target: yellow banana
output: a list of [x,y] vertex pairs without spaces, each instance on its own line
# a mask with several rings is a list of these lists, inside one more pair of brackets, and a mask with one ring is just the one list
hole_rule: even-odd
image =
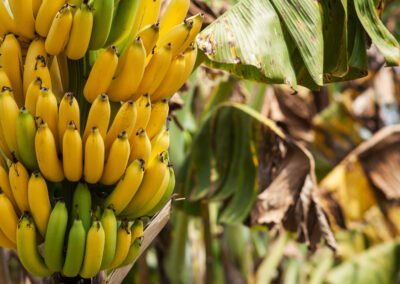
[[42,120],[39,125],[35,138],[35,149],[39,167],[41,172],[46,179],[53,182],[61,182],[64,178],[62,164],[57,155],[57,151],[55,139],[51,131],[47,125],[47,123]]
[[3,67],[1,65],[0,67],[0,89],[4,88],[2,87],[7,87],[12,89],[12,86],[10,80]]
[[188,78],[193,70],[194,67],[196,62],[197,56],[197,45],[192,43],[185,51],[184,53],[185,61],[185,69],[182,76],[182,81],[178,84],[181,86],[185,83]]
[[161,0],[142,0],[145,2],[144,5],[144,9],[143,16],[139,30],[141,30],[145,27],[149,25],[151,25],[157,22],[160,11],[161,4]]
[[185,20],[180,24],[175,26],[167,33],[163,36],[160,35],[160,38],[158,42],[157,41],[157,46],[161,47],[168,43],[172,44],[172,58],[174,58],[182,47],[187,39],[188,39],[193,26],[193,20]]
[[[146,52],[144,48],[143,43],[140,38],[136,38],[125,52],[125,62],[118,77],[112,82],[110,87],[107,93],[111,101],[125,101],[131,98],[136,91],[139,85],[144,73],[146,57]],[[103,70],[101,72],[105,73]]]
[[20,212],[29,211],[28,192],[28,186],[29,176],[28,172],[21,162],[17,161],[13,161],[10,167],[9,172],[9,179],[12,192]]
[[52,82],[49,69],[45,57],[41,55],[38,55],[35,60],[35,64],[31,74],[34,78],[40,77],[42,81],[42,87],[48,87],[46,88],[52,89]]
[[14,97],[18,105],[18,106],[22,107],[24,102],[23,88],[22,81],[22,54],[20,45],[18,41],[13,34],[6,34],[0,48],[1,57],[2,65],[10,81],[13,88]]
[[193,21],[193,25],[189,35],[185,41],[178,50],[177,52],[178,54],[184,52],[195,39],[198,33],[200,32],[204,18],[204,14],[203,13],[199,13],[187,19],[187,21]]
[[98,182],[101,178],[103,173],[105,156],[104,142],[99,131],[98,127],[93,127],[91,131],[86,140],[85,146],[84,171],[84,177],[87,182],[93,184]]
[[[55,96],[51,90],[45,87],[42,87],[41,92],[37,100],[36,109],[36,117],[38,117],[42,120],[46,122],[54,137],[54,139],[58,137],[57,127],[58,117],[58,111],[57,100]],[[54,141],[56,142],[57,150],[58,148],[58,138]]]
[[[87,101],[91,103],[100,95],[106,92],[109,87],[111,83],[118,64],[118,57],[119,55],[117,51],[116,46],[111,46],[102,52],[97,58],[91,70],[83,91],[85,97]],[[108,95],[111,100],[113,100],[112,94],[108,91]],[[129,80],[135,82],[136,78],[135,77],[130,77]],[[132,78],[135,78],[133,81]]]
[[38,230],[42,237],[45,237],[47,226],[49,219],[51,211],[51,204],[50,204],[48,188],[46,182],[42,176],[39,171],[34,171],[31,176],[28,183],[28,199],[30,211],[34,220]]
[[6,5],[6,2],[4,1],[0,1],[0,26],[2,26],[4,30],[4,34],[11,32],[15,34],[16,30],[15,22],[8,11],[5,5]]
[[171,0],[168,5],[166,9],[162,15],[160,19],[160,38],[161,38],[166,34],[175,26],[182,22],[185,18],[187,12],[189,8],[190,0]]
[[151,114],[151,102],[149,96],[146,94],[144,94],[135,102],[137,110],[137,119],[131,135],[132,138],[132,136],[137,130],[146,128]]
[[83,138],[83,142],[85,145],[86,140],[92,129],[94,127],[98,128],[98,130],[103,139],[105,139],[110,119],[111,114],[111,110],[109,100],[107,95],[101,94],[96,98],[91,107],[89,112],[88,117],[85,128]]
[[116,248],[115,255],[112,262],[109,266],[108,269],[113,269],[119,266],[126,258],[128,254],[130,246],[131,246],[131,233],[129,229],[129,225],[128,221],[122,221],[118,229],[117,234],[117,244]]
[[6,141],[7,146],[11,153],[13,153],[18,158],[19,156],[18,151],[18,147],[16,133],[16,121],[18,116],[19,110],[17,104],[13,98],[11,93],[9,89],[4,88],[0,94],[0,122],[3,134]]
[[100,221],[97,220],[93,222],[91,227],[87,235],[86,242],[85,254],[83,263],[82,268],[80,272],[81,277],[86,278],[91,278],[95,276],[99,272],[103,256],[104,247],[105,239],[105,234],[104,230]]
[[169,106],[167,100],[163,100],[156,103],[152,106],[151,114],[148,125],[147,124],[146,131],[149,138],[150,139],[152,139],[156,134],[160,132],[166,122],[168,116],[169,110]]
[[122,131],[114,141],[111,146],[107,160],[105,164],[104,169],[103,175],[100,182],[106,185],[110,185],[114,184],[121,178],[124,173],[129,160],[130,148],[128,137],[126,132]]
[[130,136],[133,130],[133,127],[136,121],[137,116],[137,112],[135,104],[133,101],[127,101],[122,105],[117,113],[111,126],[106,136],[105,141],[105,149],[106,157],[108,156],[108,152],[112,144],[117,137],[122,131],[126,132],[127,137],[131,137]]
[[13,14],[14,19],[16,27],[16,32],[23,37],[29,40],[35,38],[35,21],[33,13],[32,1],[18,0],[9,0],[10,7]]
[[35,24],[35,28],[37,33],[43,37],[47,37],[53,20],[57,13],[65,3],[65,0],[43,0],[37,13]]
[[167,151],[169,147],[170,140],[170,136],[169,129],[167,128],[161,132],[154,137],[151,141],[151,152],[149,160],[149,164],[155,157],[156,159],[157,154],[160,153],[167,152]]
[[144,225],[142,220],[140,219],[136,219],[132,225],[131,228],[132,239],[131,240],[131,244],[133,244],[136,239],[141,238],[143,237],[144,229]]
[[131,135],[130,142],[131,153],[129,159],[128,164],[132,163],[135,159],[140,159],[144,161],[144,167],[147,168],[150,159],[151,147],[151,143],[144,129],[138,129],[136,132]]
[[0,191],[0,216],[2,216],[2,220],[0,223],[0,228],[1,230],[11,242],[16,243],[16,235],[18,223],[18,218],[16,213],[11,202],[1,190]]
[[16,244],[9,240],[4,233],[0,230],[0,246],[3,247],[10,249],[15,249],[16,251],[17,247]]
[[180,54],[173,59],[169,68],[166,75],[160,85],[157,89],[151,96],[151,100],[153,103],[166,98],[170,97],[172,95],[182,87],[180,84],[185,70],[185,59],[184,54]]
[[[38,57],[43,56],[45,60],[46,63],[48,59],[47,57],[47,53],[45,47],[45,41],[44,39],[40,37],[36,37],[30,44],[27,52],[24,65],[23,78],[23,88],[24,94],[28,94],[27,93],[28,88],[32,81],[34,81],[36,78],[34,74],[34,71],[36,63]],[[44,87],[52,87],[50,86],[44,85],[46,86]]]
[[138,97],[139,96],[147,93],[151,95],[157,88],[161,82],[165,75],[168,69],[171,62],[172,56],[171,44],[168,43],[155,52],[151,59],[146,67],[142,80],[137,90],[135,95]]
[[82,162],[83,158],[82,149],[82,143],[80,135],[74,122],[70,121],[66,130],[63,137],[62,147],[63,159],[63,164],[64,174],[65,178],[71,181],[75,182],[80,180],[82,176],[83,167]]
[[0,167],[0,188],[3,192],[8,198],[11,202],[13,204],[14,208],[18,209],[18,207],[14,198],[11,188],[9,180],[9,176],[5,169],[6,168]]
[[32,8],[34,17],[36,18],[37,14],[42,3],[42,0],[32,0]]
[[[146,26],[139,32],[138,37],[142,39],[143,44],[146,51],[146,56],[150,55],[158,40],[159,34],[159,24],[153,22],[154,24]],[[158,0],[156,1],[150,0],[152,2],[161,2]]]
[[52,22],[48,35],[45,42],[45,46],[47,53],[53,55],[57,55],[63,52],[68,42],[71,30],[73,17],[71,9],[71,5],[67,3],[58,11],[55,17]]
[[93,14],[88,2],[84,2],[74,15],[73,19],[72,28],[70,33],[70,37],[65,52],[68,58],[75,60],[82,58],[85,54],[88,48],[91,36],[93,24]]
[[62,146],[62,142],[64,135],[66,129],[69,122],[72,121],[74,122],[77,129],[80,133],[80,115],[79,106],[77,101],[73,93],[67,92],[64,96],[59,106],[58,121],[57,127],[58,133],[58,137],[61,148]]
[[120,214],[125,208],[133,197],[138,189],[141,183],[143,178],[144,168],[144,161],[139,159],[132,162],[127,168],[123,176],[109,196],[105,199],[104,204],[105,207],[112,207],[115,211],[116,215]]
[[150,163],[144,174],[143,180],[137,192],[124,210],[122,211],[121,216],[124,217],[135,218],[143,216],[147,213],[147,208],[153,208],[160,200],[168,184],[169,178],[169,171],[167,166],[164,160],[164,158],[161,154],[151,163]]
[[36,76],[35,80],[32,81],[27,90],[25,100],[25,106],[32,115],[36,115],[36,108],[37,100],[41,92],[42,82],[41,78]]
[[7,144],[6,139],[5,139],[1,125],[1,122],[0,125],[0,146],[1,150],[6,157],[10,160],[13,158],[11,152],[8,147]]

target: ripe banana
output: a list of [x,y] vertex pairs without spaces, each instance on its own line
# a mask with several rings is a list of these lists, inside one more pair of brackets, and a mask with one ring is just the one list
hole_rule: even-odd
[[[47,57],[47,53],[45,47],[45,41],[44,39],[40,37],[36,37],[30,44],[26,55],[23,71],[23,91],[26,96],[27,92],[29,86],[34,79],[35,81],[34,71],[36,63],[38,57],[43,56],[46,62],[47,62],[48,58]],[[44,85],[46,86],[44,87],[52,87],[50,86]]]
[[187,12],[189,8],[190,0],[172,0],[167,7],[160,19],[160,38],[161,38],[166,34],[175,26],[182,22],[185,18]]
[[62,271],[63,274],[68,277],[76,277],[79,273],[81,269],[84,257],[86,238],[86,232],[83,226],[82,220],[79,217],[75,218],[72,226],[69,232],[68,238],[68,242],[66,254],[65,261]]
[[137,110],[134,101],[127,101],[120,107],[108,132],[104,141],[106,157],[108,157],[108,153],[111,145],[117,137],[122,131],[126,132],[127,137],[130,137],[137,118]]
[[42,3],[42,0],[32,0],[32,5],[33,15],[36,19],[37,14]]
[[[154,24],[146,26],[139,32],[138,37],[142,39],[143,44],[146,51],[146,55],[150,55],[158,40],[159,34],[159,24],[153,22]],[[157,1],[150,0],[149,2],[155,3],[156,2],[162,2],[159,0],[155,0]]]
[[14,198],[9,181],[9,176],[5,168],[1,167],[0,168],[0,188],[3,192],[8,198],[11,202],[14,208],[17,209],[18,209],[18,207]]
[[163,156],[160,155],[149,165],[144,174],[143,180],[137,192],[128,205],[122,212],[121,215],[123,217],[135,218],[143,216],[159,202],[168,184],[169,178],[169,172]]
[[92,223],[92,225],[87,235],[85,253],[83,264],[80,272],[80,276],[84,278],[91,278],[95,276],[99,271],[101,266],[103,255],[105,240],[105,234],[104,230],[100,221],[97,220]]
[[37,100],[41,92],[42,82],[41,78],[40,77],[36,77],[30,84],[27,90],[25,100],[25,106],[31,114],[36,114],[36,108]]
[[12,34],[6,34],[4,38],[0,48],[1,58],[1,64],[6,72],[9,79],[13,88],[14,97],[18,105],[22,107],[24,102],[23,88],[22,81],[22,54],[20,45],[16,37]]
[[144,172],[144,161],[139,159],[132,162],[127,168],[123,176],[109,196],[105,199],[104,204],[105,207],[112,207],[115,211],[116,215],[120,214],[125,208],[133,197],[137,191],[142,181]]
[[91,107],[89,112],[88,117],[85,128],[83,138],[83,143],[85,144],[87,138],[92,131],[93,127],[97,127],[98,130],[102,138],[105,139],[107,131],[109,124],[111,114],[111,110],[109,100],[107,95],[101,94],[96,98]]
[[16,29],[15,22],[8,11],[6,7],[6,2],[2,1],[0,1],[0,27],[1,25],[4,29],[4,34],[10,33],[8,32],[15,33],[16,31]]
[[133,243],[130,247],[128,254],[126,258],[121,265],[118,266],[121,267],[122,267],[127,265],[133,262],[136,258],[139,255],[142,243],[142,238],[136,238]]
[[11,202],[4,193],[0,190],[0,213],[2,217],[2,222],[0,222],[0,228],[1,230],[11,242],[15,243],[17,242],[16,235],[18,223],[18,218],[13,206]]
[[65,131],[70,121],[74,121],[75,125],[77,128],[78,132],[80,132],[80,115],[79,106],[77,101],[73,93],[67,92],[64,96],[59,106],[58,121],[57,127],[58,133],[58,137],[61,148],[62,146],[62,142]]
[[193,25],[189,35],[185,41],[178,50],[177,52],[178,54],[184,52],[195,39],[198,33],[200,32],[201,28],[204,19],[204,15],[203,13],[199,13],[187,19],[187,21],[193,21]]
[[192,72],[196,62],[197,56],[197,45],[196,45],[192,43],[185,51],[184,53],[185,61],[185,68],[184,72],[182,76],[182,81],[178,84],[181,86],[183,85],[188,78],[191,73]]
[[13,161],[10,167],[9,172],[9,176],[10,186],[17,205],[20,211],[20,212],[29,211],[28,194],[28,186],[29,176],[28,172],[24,166],[18,161]]
[[[88,101],[91,103],[100,95],[106,92],[109,87],[111,83],[118,64],[118,57],[119,55],[115,46],[111,46],[102,52],[97,58],[90,72],[89,77],[85,85],[83,92],[86,99]],[[109,97],[112,101],[112,95],[109,93]],[[136,80],[132,80],[133,76],[129,80],[134,81]]]
[[146,67],[142,80],[137,90],[135,95],[138,97],[139,96],[147,93],[151,95],[157,88],[161,82],[165,75],[168,70],[172,57],[172,53],[171,44],[168,43],[155,52],[151,58],[151,59]]
[[167,188],[164,193],[160,200],[157,204],[153,209],[149,210],[148,215],[151,216],[155,214],[161,210],[170,198],[174,190],[175,184],[175,175],[172,167],[169,167],[169,173],[170,177],[169,178],[169,182]]
[[35,60],[35,64],[32,71],[30,76],[34,78],[40,77],[42,81],[42,87],[46,87],[50,89],[52,89],[52,83],[51,78],[50,71],[47,65],[45,56],[39,55],[38,55]]
[[86,183],[79,182],[73,194],[71,218],[73,220],[77,219],[79,215],[79,217],[82,221],[83,226],[86,232],[88,232],[90,228],[91,224],[91,217],[92,199],[90,191]]
[[156,134],[160,132],[166,122],[168,116],[169,110],[169,106],[167,100],[163,100],[156,103],[152,106],[151,114],[146,130],[149,139],[152,139]]
[[147,167],[149,163],[151,150],[151,143],[144,129],[139,129],[137,132],[132,134],[130,140],[130,145],[131,151],[128,163],[130,164],[131,163],[137,159],[139,159],[143,160],[144,164],[144,168],[148,168]]
[[65,52],[68,58],[75,60],[82,58],[85,54],[88,48],[91,36],[93,23],[93,12],[86,0],[84,1],[81,6],[74,15],[73,20],[72,27],[69,40],[65,50]]
[[143,238],[144,229],[144,225],[142,220],[140,219],[136,219],[133,223],[130,229],[131,229],[132,238],[131,240],[131,244],[133,244],[135,240],[139,238]]
[[16,243],[11,242],[1,230],[0,231],[0,246],[6,248],[11,249],[15,249],[16,251],[17,247]]
[[59,146],[58,139],[58,133],[57,129],[58,113],[58,105],[57,100],[53,92],[48,88],[42,87],[41,91],[37,100],[36,109],[36,117],[38,117],[42,120],[46,122],[53,135],[54,136],[57,148],[57,150]]
[[94,10],[93,27],[92,33],[89,45],[89,50],[97,50],[103,47],[106,42],[110,32],[111,28],[112,20],[113,16],[114,0],[98,0],[93,2],[93,6]]
[[167,152],[167,151],[169,147],[170,139],[170,133],[168,128],[166,128],[154,137],[151,141],[151,152],[149,160],[150,164],[155,157],[156,159],[157,154]]
[[45,46],[47,53],[53,55],[57,55],[63,52],[68,42],[71,30],[73,18],[72,9],[71,5],[67,3],[58,11],[55,17],[52,22],[48,35],[45,41]]
[[[136,91],[144,74],[146,57],[146,52],[144,48],[142,40],[138,37],[129,47],[125,52],[124,55],[125,56],[124,61],[125,61],[120,73],[117,77],[112,83],[107,93],[108,93],[110,100],[116,102],[129,100]],[[136,100],[135,97],[131,99]],[[103,74],[105,72],[102,70]]]
[[10,7],[13,15],[16,27],[16,33],[29,40],[33,39],[35,36],[35,21],[33,13],[32,1],[16,0],[9,0]]
[[8,147],[3,132],[1,125],[1,122],[0,125],[0,149],[3,154],[10,160],[14,159],[13,158],[11,152]]
[[145,26],[151,25],[157,22],[160,11],[161,4],[161,0],[141,0],[145,2],[144,4],[144,8],[143,17],[139,30],[143,30]]
[[38,166],[35,151],[35,144],[34,146],[36,131],[36,126],[34,118],[30,112],[24,107],[22,107],[19,112],[18,117],[16,123],[16,131],[18,150],[22,162],[29,170],[34,170],[38,169]]
[[117,233],[118,227],[116,218],[113,210],[109,208],[106,208],[103,213],[100,221],[103,227],[105,234],[104,250],[100,270],[107,269],[112,262],[114,258],[116,252],[117,240]]
[[104,167],[105,153],[104,142],[97,127],[93,127],[92,131],[86,140],[85,146],[84,171],[84,177],[87,182],[93,184],[98,182],[101,178],[103,173]]
[[165,99],[171,96],[183,86],[180,85],[185,69],[185,56],[181,53],[173,59],[169,68],[166,75],[160,85],[157,89],[151,96],[151,100],[153,103],[163,99]]
[[17,234],[17,240],[18,256],[20,260],[24,267],[31,273],[37,276],[42,277],[48,277],[53,273],[47,267],[43,259],[38,250],[36,236],[36,230],[34,222],[33,222],[31,217],[28,213],[23,215],[18,225]]
[[61,160],[58,159],[56,144],[55,139],[51,131],[47,125],[47,123],[42,120],[39,124],[38,129],[36,133],[35,140],[35,150],[39,168],[44,177],[48,180],[54,182],[61,182],[64,178]]
[[63,164],[64,174],[65,178],[72,182],[76,182],[80,180],[82,176],[83,167],[82,163],[83,159],[82,148],[82,142],[81,138],[74,121],[70,121],[66,130],[63,137],[62,147],[63,159]]
[[36,17],[35,26],[36,31],[39,35],[43,37],[47,37],[53,20],[57,13],[65,3],[65,0],[43,0],[41,4]]
[[28,199],[30,211],[34,220],[38,230],[41,236],[45,237],[47,226],[51,212],[51,204],[50,204],[48,188],[45,180],[42,176],[39,171],[34,171],[31,176],[28,183]]
[[113,269],[119,267],[126,258],[128,254],[131,244],[131,237],[132,235],[129,228],[129,224],[128,221],[122,221],[118,229],[117,234],[117,244],[114,257],[108,268],[109,269]]
[[163,36],[160,35],[160,38],[158,42],[157,41],[157,46],[161,47],[168,43],[172,44],[172,58],[176,58],[175,57],[178,53],[178,52],[182,47],[187,39],[188,39],[193,26],[193,20],[185,20],[180,24],[175,26]]
[[12,86],[10,81],[3,67],[1,65],[0,67],[0,89],[2,89],[4,87],[11,88],[12,90]]
[[135,17],[139,6],[140,0],[120,0],[115,12],[112,23],[110,32],[107,39],[105,46],[114,45],[119,43],[124,40],[128,36],[135,21]]
[[65,234],[67,229],[68,221],[68,212],[64,201],[58,201],[55,206],[50,215],[48,223],[45,237],[44,248],[44,258],[46,265],[51,271],[56,272],[61,271],[63,267],[64,263],[64,258],[63,254],[64,250],[64,242]]
[[140,129],[145,129],[147,126],[151,113],[151,104],[149,96],[146,94],[144,94],[135,102],[137,110],[137,119],[131,135],[131,137]]
[[126,132],[122,131],[114,141],[110,149],[107,161],[105,163],[103,175],[101,179],[101,183],[105,185],[110,185],[114,184],[121,178],[125,171],[129,159],[130,149],[129,140]]
[[11,90],[4,87],[3,88],[0,94],[0,122],[3,134],[8,148],[11,153],[14,153],[14,156],[19,157],[17,140],[16,131],[16,122],[18,115],[19,110],[17,104],[12,96]]

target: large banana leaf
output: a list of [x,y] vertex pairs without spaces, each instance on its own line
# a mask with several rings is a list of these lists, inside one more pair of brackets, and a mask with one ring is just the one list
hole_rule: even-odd
[[299,84],[315,90],[325,83],[356,79],[367,75],[366,44],[366,31],[382,53],[387,61],[388,65],[399,65],[400,50],[398,42],[387,30],[378,16],[373,0],[348,0],[336,1],[292,0],[288,1],[274,0],[242,0],[230,9],[201,32],[197,40],[200,48],[206,54],[205,63],[209,66],[226,70],[238,77],[266,83],[286,84],[295,90]]

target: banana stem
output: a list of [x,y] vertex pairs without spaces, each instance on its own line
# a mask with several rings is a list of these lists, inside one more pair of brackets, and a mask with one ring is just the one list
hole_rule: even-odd
[[210,284],[214,283],[213,270],[214,270],[213,263],[213,262],[212,239],[210,221],[209,209],[209,205],[207,201],[202,201],[201,203],[201,207],[203,226],[204,240],[205,246],[206,260],[205,258],[206,264],[206,272],[205,270],[206,278],[206,283],[210,283]]

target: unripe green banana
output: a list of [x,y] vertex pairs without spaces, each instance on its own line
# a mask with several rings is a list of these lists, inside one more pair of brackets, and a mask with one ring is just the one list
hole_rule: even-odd
[[116,250],[117,240],[117,231],[118,227],[117,222],[114,211],[110,208],[106,208],[103,213],[100,221],[101,221],[105,234],[105,241],[104,248],[103,257],[101,265],[101,270],[106,269],[111,263],[113,261]]
[[18,117],[16,123],[16,132],[18,149],[22,163],[30,170],[34,170],[38,169],[37,159],[36,158],[35,145],[36,125],[33,117],[31,113],[24,107],[22,107],[19,112]]
[[64,201],[58,201],[53,210],[50,216],[45,238],[44,249],[44,256],[45,262],[47,266],[50,270],[54,272],[58,272],[62,270],[64,262],[64,258],[63,254],[64,250],[64,240],[67,227],[68,223],[68,212]]
[[42,277],[48,277],[53,273],[47,267],[42,257],[39,252],[37,247],[36,234],[36,230],[35,225],[29,213],[25,213],[21,218],[18,225],[17,234],[17,242],[18,256],[25,269],[31,273],[37,276]]
[[69,233],[67,250],[66,255],[65,262],[63,268],[63,274],[68,277],[74,277],[78,275],[81,269],[83,261],[85,251],[86,233],[81,219],[77,217],[74,221]]
[[132,27],[134,23],[136,14],[139,6],[140,0],[120,0],[119,5],[118,3],[117,9],[113,18],[111,29],[106,43],[104,46],[116,45],[125,39],[130,33]]
[[168,185],[166,190],[163,195],[161,199],[158,203],[148,214],[150,216],[154,215],[155,214],[162,209],[169,199],[170,198],[175,186],[175,176],[174,171],[172,167],[170,167],[169,170],[170,177]]
[[102,48],[106,42],[110,32],[111,28],[112,20],[113,16],[114,0],[97,0],[93,2],[94,13],[92,33],[89,45],[89,50],[96,50]]
[[128,265],[134,261],[135,259],[139,254],[141,248],[142,242],[142,238],[136,238],[130,248],[127,256],[123,263],[118,267],[122,267]]
[[72,216],[71,216],[73,220],[79,216],[82,221],[84,227],[86,232],[88,232],[91,225],[91,219],[92,199],[91,194],[89,189],[86,183],[79,182],[77,186],[73,195],[72,209]]

